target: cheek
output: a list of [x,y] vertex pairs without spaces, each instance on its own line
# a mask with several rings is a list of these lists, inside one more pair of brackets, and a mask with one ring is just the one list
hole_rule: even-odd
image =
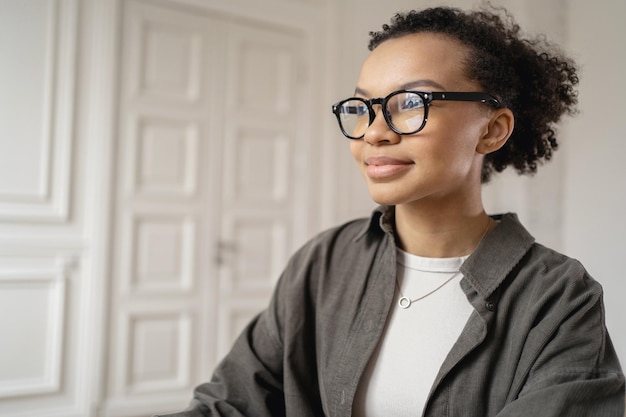
[[447,158],[456,159],[458,158],[463,159],[467,158],[471,159],[474,155],[480,139],[484,132],[482,120],[469,114],[460,113],[455,117],[451,117],[433,127],[433,131],[437,131],[437,136],[435,145],[439,150],[439,152]]
[[358,162],[360,162],[362,158],[361,158],[363,147],[363,140],[349,140],[349,143],[350,151],[354,159]]
[[435,175],[445,178],[466,175],[475,162],[476,154],[475,149],[477,141],[475,134],[462,129],[456,129],[449,125],[438,129],[437,135],[430,136],[425,145],[421,150],[421,159],[424,166]]

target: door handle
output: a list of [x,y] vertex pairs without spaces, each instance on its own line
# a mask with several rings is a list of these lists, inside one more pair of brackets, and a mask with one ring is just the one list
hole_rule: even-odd
[[218,240],[216,244],[215,262],[219,266],[224,265],[237,251],[237,247],[235,243],[231,241]]

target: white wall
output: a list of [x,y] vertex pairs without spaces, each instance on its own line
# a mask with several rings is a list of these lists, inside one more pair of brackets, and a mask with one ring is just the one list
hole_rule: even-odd
[[563,250],[570,255],[580,259],[587,268],[604,286],[607,323],[623,367],[626,363],[626,304],[624,299],[626,291],[622,260],[626,250],[626,221],[621,217],[626,211],[626,119],[626,32],[622,21],[626,14],[626,2],[617,0],[604,0],[592,2],[576,0],[571,2],[568,24],[568,46],[575,54],[582,68],[579,100],[581,113],[568,126],[568,141],[563,145],[565,163],[563,215]]

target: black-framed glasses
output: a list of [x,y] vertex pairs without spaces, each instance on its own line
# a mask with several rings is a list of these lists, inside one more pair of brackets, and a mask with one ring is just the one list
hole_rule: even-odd
[[361,139],[365,134],[366,130],[373,122],[376,116],[373,105],[382,105],[384,119],[389,127],[395,132],[402,135],[414,134],[423,129],[427,122],[429,106],[431,102],[435,100],[479,102],[492,105],[497,108],[503,107],[500,101],[493,96],[482,92],[428,92],[408,90],[400,90],[393,92],[384,98],[365,99],[357,97],[353,97],[340,101],[332,106],[332,110],[336,117],[342,132],[348,139]]

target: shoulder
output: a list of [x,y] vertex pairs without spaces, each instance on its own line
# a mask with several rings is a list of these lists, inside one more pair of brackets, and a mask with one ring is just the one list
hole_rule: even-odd
[[600,283],[594,279],[580,261],[538,243],[534,243],[520,265],[520,274],[532,279],[538,287],[544,289],[546,293],[559,294],[562,299],[575,294],[588,296],[596,299],[602,296],[602,288]]
[[342,293],[355,291],[369,279],[371,270],[374,265],[379,265],[383,259],[387,261],[391,258],[390,254],[395,256],[395,245],[393,236],[383,230],[380,212],[374,212],[370,218],[363,218],[350,221],[324,231],[313,237],[291,256],[283,272],[279,285],[284,288],[290,288],[292,292],[331,293]]
[[386,208],[379,208],[374,211],[370,217],[355,219],[325,230],[312,237],[298,250],[292,255],[292,261],[322,257],[326,259],[355,255],[360,253],[364,255],[370,249],[379,245],[382,241],[386,233],[383,229],[384,226],[382,218],[386,212]]
[[579,261],[536,242],[534,238],[521,223],[515,214],[510,213],[502,216],[494,216],[499,220],[499,224],[485,239],[464,265],[462,269],[471,284],[487,299],[496,290],[514,291],[519,296],[546,298],[549,294],[555,295],[570,291],[582,292],[599,295],[602,288],[590,275]]
[[[527,238],[522,240],[526,242],[525,249],[517,251],[519,258],[512,267],[511,271],[502,283],[504,291],[529,307],[534,306],[539,314],[545,314],[549,311],[559,311],[567,316],[567,312],[585,305],[589,306],[602,304],[602,286],[592,276],[580,261],[536,241]],[[519,225],[510,228],[523,237],[527,232]],[[505,238],[500,241],[505,246]]]

